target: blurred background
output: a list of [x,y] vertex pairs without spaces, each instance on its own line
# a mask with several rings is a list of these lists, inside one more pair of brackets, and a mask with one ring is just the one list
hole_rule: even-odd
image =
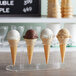
[[[43,15],[47,15],[47,0],[41,0],[42,5],[41,8],[42,6],[41,10],[42,8],[41,13]],[[76,15],[76,0],[71,0],[73,9],[73,14]],[[59,0],[59,4],[60,2],[62,0]],[[44,5],[45,5],[45,6],[44,7]]]
[[23,38],[23,36],[28,29],[33,29],[37,31],[38,35],[39,39],[38,37],[38,42],[40,42],[41,44],[40,33],[42,30],[42,29],[46,28],[50,28],[52,30],[55,37],[52,42],[52,46],[51,44],[52,47],[57,47],[58,45],[58,41],[56,37],[56,36],[58,32],[61,28],[67,28],[69,31],[72,37],[73,38],[69,39],[67,46],[69,47],[73,47],[76,46],[76,34],[75,36],[76,32],[76,24],[72,23],[74,24],[65,23],[67,24],[53,23],[25,23],[27,24],[23,23],[1,23],[0,26],[0,44],[2,45],[3,44],[7,44],[3,42],[7,42],[7,35],[8,31],[10,31],[12,29],[18,30],[21,36],[21,41],[25,40]]
[[[56,23],[58,24],[54,23],[49,23],[51,24],[43,23],[0,23],[0,30],[4,30],[5,31],[0,31],[0,45],[3,46],[1,45],[6,43],[3,43],[7,41],[6,35],[7,36],[8,31],[12,29],[15,29],[19,31],[21,35],[21,41],[23,41],[23,36],[28,29],[33,29],[37,31],[38,35],[39,36],[38,41],[42,41],[40,39],[40,34],[41,30],[48,27],[49,28],[53,31],[54,35],[57,36],[56,35],[60,29],[64,27],[65,28],[67,28],[70,32],[72,36],[72,37],[68,42],[67,46],[70,47],[76,47],[76,35],[75,37],[76,31],[76,24],[68,24],[70,23],[66,24],[68,23],[64,24],[62,24]],[[47,0],[41,0],[41,15],[47,15]],[[58,46],[58,42],[56,38],[56,37],[55,37],[53,41],[51,46],[53,47],[57,47]],[[73,14],[76,15],[76,10],[75,6],[76,0],[72,0],[73,10]],[[60,0],[59,0],[59,4],[60,2]]]

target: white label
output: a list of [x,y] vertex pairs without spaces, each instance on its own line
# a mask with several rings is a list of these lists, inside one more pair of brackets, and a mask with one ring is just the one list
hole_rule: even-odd
[[5,5],[9,5],[13,6],[14,5],[14,1],[13,0],[9,1],[3,0],[4,1],[0,1],[0,5],[7,6]]
[[10,13],[10,8],[0,8],[0,14],[1,12],[4,13]]
[[24,0],[24,5],[31,4],[33,3],[33,0]]
[[23,8],[23,12],[26,13],[27,12],[31,12],[32,11],[32,7],[25,7],[27,8]]

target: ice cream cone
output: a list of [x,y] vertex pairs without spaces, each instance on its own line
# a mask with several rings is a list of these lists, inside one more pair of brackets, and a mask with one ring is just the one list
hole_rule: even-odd
[[64,62],[65,53],[66,49],[66,45],[69,38],[71,38],[69,31],[66,29],[64,28],[60,30],[59,31],[57,35],[57,38],[59,42],[60,46],[61,59],[62,63]]
[[65,53],[67,41],[68,41],[68,38],[58,38],[60,46],[61,59],[62,63],[64,62]]
[[52,39],[53,38],[42,38],[42,41],[44,46],[44,50],[46,62],[47,65],[48,63],[50,52],[50,46]]
[[64,62],[65,52],[66,48],[66,44],[60,44],[60,50],[62,63]]
[[17,48],[19,40],[8,40],[10,46],[11,54],[11,55],[13,66],[15,65],[17,52]]
[[27,49],[28,61],[30,65],[31,63],[33,54],[34,48],[35,43],[37,39],[25,39],[26,45],[27,45]]

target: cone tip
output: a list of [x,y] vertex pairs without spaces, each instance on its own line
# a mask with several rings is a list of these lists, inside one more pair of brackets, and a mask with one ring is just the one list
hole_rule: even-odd
[[64,60],[62,58],[62,63],[64,63]]
[[46,64],[48,64],[48,61],[46,61]]
[[29,63],[30,64],[31,64],[30,60]]

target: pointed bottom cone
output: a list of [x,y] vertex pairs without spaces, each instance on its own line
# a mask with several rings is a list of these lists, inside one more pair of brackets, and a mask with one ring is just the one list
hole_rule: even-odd
[[11,51],[11,54],[13,66],[15,65],[16,59],[17,50],[17,46],[12,46],[14,47],[10,47]]
[[15,65],[16,57],[17,52],[17,48],[19,40],[20,39],[16,40],[10,40],[8,41],[10,46],[11,54],[13,66]]
[[66,44],[61,44],[60,47],[61,56],[62,64],[64,62],[65,52],[66,48]]
[[50,53],[50,45],[44,45],[44,50],[45,54],[46,64],[48,64],[49,57]]
[[29,64],[31,64],[33,54],[34,46],[35,45],[30,46],[32,45],[28,46],[27,45],[27,49],[28,59]]

